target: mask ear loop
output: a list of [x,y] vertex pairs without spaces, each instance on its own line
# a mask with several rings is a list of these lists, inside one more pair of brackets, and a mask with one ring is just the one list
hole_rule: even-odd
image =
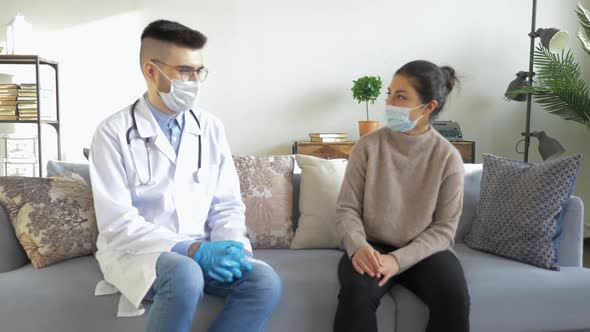
[[[418,109],[422,107],[426,106],[426,104],[424,104],[417,106],[410,110],[411,111],[416,110],[414,109]],[[425,114],[426,116],[426,109],[425,112],[419,117],[415,120],[414,121],[414,122],[418,122],[422,117],[424,117]]]
[[160,73],[166,77],[171,83],[172,81],[161,69],[157,64],[152,61],[149,61],[153,64],[154,64]]
[[[173,86],[172,81],[161,69],[155,62],[151,61],[150,61],[157,69],[171,84],[170,91],[169,93],[172,92]],[[156,85],[154,81],[154,84],[157,92],[161,93],[165,93],[158,89],[157,84]]]

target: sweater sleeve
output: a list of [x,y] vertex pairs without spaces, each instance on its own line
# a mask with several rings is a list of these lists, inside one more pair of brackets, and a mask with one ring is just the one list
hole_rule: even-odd
[[357,143],[350,156],[343,181],[337,201],[336,220],[338,234],[349,256],[352,257],[357,250],[363,246],[369,245],[366,239],[366,235],[362,220],[363,212],[363,205],[368,155],[362,140]]
[[443,179],[440,186],[432,222],[426,229],[407,245],[389,253],[397,259],[400,269],[398,273],[403,272],[422,260],[438,252],[446,250],[452,246],[463,204],[464,169],[460,155],[457,153],[453,153],[447,162],[446,169],[443,173]]

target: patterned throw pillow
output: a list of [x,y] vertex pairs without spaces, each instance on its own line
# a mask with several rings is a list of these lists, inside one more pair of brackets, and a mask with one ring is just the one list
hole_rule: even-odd
[[524,163],[484,154],[480,198],[477,214],[470,233],[466,237],[465,243],[472,248],[495,254],[547,269],[558,270],[557,262],[557,248],[561,227],[561,214],[571,194],[581,162],[581,155],[535,164]]
[[96,241],[98,233],[91,190],[80,176],[72,174],[68,176],[50,178],[0,177],[0,202],[6,209],[17,237],[35,268],[41,268],[70,258],[93,254],[96,250]]
[[292,219],[293,186],[292,181],[294,165],[294,160],[292,156],[246,157],[233,156],[234,161],[240,180],[241,192],[243,201],[246,206],[246,223],[249,237],[254,248],[289,248],[294,235],[294,229]]

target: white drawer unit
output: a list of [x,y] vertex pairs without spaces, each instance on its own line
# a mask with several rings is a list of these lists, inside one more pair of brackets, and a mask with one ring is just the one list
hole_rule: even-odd
[[21,162],[16,162],[13,160],[9,160],[5,159],[3,163],[3,176],[16,176],[35,177],[38,172],[38,165],[35,160],[24,160]]
[[34,177],[38,175],[39,168],[38,165],[38,141],[36,137],[25,136],[12,134],[4,134],[0,136],[0,167],[1,165],[0,176],[21,176]]
[[3,141],[3,151],[2,156],[7,159],[37,159],[37,139],[28,137],[14,137],[6,136],[1,138]]

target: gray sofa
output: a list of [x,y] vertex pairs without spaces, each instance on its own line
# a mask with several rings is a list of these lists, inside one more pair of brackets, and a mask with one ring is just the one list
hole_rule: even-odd
[[[560,242],[559,261],[562,271],[554,272],[470,249],[462,243],[474,217],[479,195],[481,168],[476,165],[466,165],[465,202],[454,248],[464,268],[471,298],[471,331],[590,331],[590,270],[582,268],[583,236],[583,206],[580,198],[572,197],[567,205]],[[32,267],[14,235],[4,210],[0,206],[0,332],[69,331],[144,331],[146,317],[116,318],[118,295],[97,297],[93,296],[94,287],[102,277],[97,263],[92,256],[72,259],[38,270]],[[255,251],[255,256],[271,264],[283,279],[284,293],[280,305],[268,323],[267,331],[332,331],[339,287],[336,270],[342,252],[335,250],[290,250],[269,249]],[[395,286],[383,299],[378,312],[379,330],[401,332],[424,331],[428,318],[428,309],[411,292],[400,286]],[[192,331],[204,331],[223,305],[223,299],[206,296],[199,308]],[[298,207],[298,188],[299,176],[294,176],[294,206]],[[87,178],[87,168],[76,166],[81,174]],[[62,165],[53,164],[51,172],[59,172]],[[294,219],[299,215],[295,208]]]

